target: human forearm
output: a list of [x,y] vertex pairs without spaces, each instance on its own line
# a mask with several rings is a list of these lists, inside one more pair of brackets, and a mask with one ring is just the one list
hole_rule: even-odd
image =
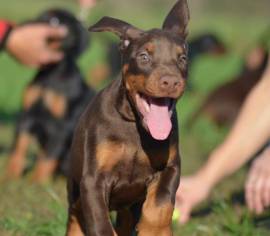
[[[213,151],[205,165],[194,175],[181,178],[181,184],[177,191],[176,205],[181,213],[180,223],[184,223],[189,220],[192,209],[203,200],[206,199],[214,185],[218,183],[221,179],[233,173],[249,160],[270,137],[270,111],[269,107],[270,95],[270,59],[269,64],[264,76],[256,87],[252,91],[246,100],[233,128],[223,143]],[[262,208],[270,205],[270,196],[265,196],[259,206],[257,199],[255,205],[249,209],[255,208],[259,212]],[[258,181],[255,188],[258,193],[253,196],[257,196],[268,191],[258,191]],[[247,199],[253,204],[254,197]],[[267,185],[260,184],[263,187]]]
[[235,123],[231,131],[223,143],[215,150],[214,150],[206,164],[202,167],[198,173],[200,178],[204,178],[210,189],[223,178],[231,174],[238,169],[252,157],[258,150],[270,137],[270,111],[269,107],[270,95],[270,70],[268,70],[259,84],[255,87],[246,100],[238,118]]

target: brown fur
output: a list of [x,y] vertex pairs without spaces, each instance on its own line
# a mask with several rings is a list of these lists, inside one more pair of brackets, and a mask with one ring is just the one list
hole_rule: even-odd
[[172,163],[176,155],[177,155],[178,149],[177,145],[179,144],[172,144],[174,145],[170,145],[169,152],[169,154],[168,163]]
[[182,47],[177,46],[176,49],[177,53],[180,54],[184,53],[184,51]]
[[[74,215],[72,207],[77,201],[81,201],[82,206],[79,212],[83,217],[79,220],[83,230],[87,236],[114,236],[118,231],[118,236],[131,236],[137,225],[138,236],[172,236],[171,224],[176,192],[179,185],[180,171],[180,156],[178,148],[178,124],[176,110],[174,105],[183,93],[185,81],[187,77],[186,42],[186,29],[189,18],[189,14],[186,0],[179,0],[172,9],[165,20],[162,29],[154,29],[147,31],[140,30],[121,20],[105,17],[89,29],[94,32],[109,31],[118,35],[122,40],[121,46],[122,58],[124,64],[122,68],[122,79],[116,80],[100,92],[81,117],[73,138],[71,161],[71,170],[68,183],[69,219]],[[163,127],[157,127],[156,122],[152,123],[147,119],[154,106],[162,106],[167,106],[168,117]],[[117,220],[115,229],[109,217],[109,211],[117,211]],[[179,55],[176,49],[177,45],[183,49],[183,55]],[[165,128],[163,133],[158,133],[158,128]]]
[[151,54],[153,54],[155,50],[155,45],[152,43],[150,42],[145,45],[145,49]]
[[133,216],[129,209],[124,209],[117,212],[117,218],[118,226],[116,227],[116,231],[118,236],[124,236],[131,235],[133,230],[134,223],[135,221]]
[[166,236],[170,236],[172,235],[172,231],[170,227],[171,219],[172,213],[173,215],[173,210],[174,208],[172,204],[168,203],[163,203],[157,204],[157,199],[156,194],[159,182],[160,181],[156,180],[148,186],[147,194],[146,199],[143,205],[142,214],[141,220],[140,221],[138,225],[138,235],[141,236],[154,236],[159,235]]
[[129,90],[131,94],[135,94],[133,93],[139,91],[144,90],[145,80],[146,80],[145,76],[141,75],[136,76],[134,75],[128,75],[126,78],[126,86],[128,90]]
[[130,65],[127,64],[123,65],[122,71],[124,76],[126,75],[129,68],[129,66]]
[[96,151],[97,160],[97,164],[99,169],[108,172],[106,171],[111,171],[114,167],[115,165],[121,161],[125,161],[125,154],[130,151],[130,147],[129,147],[123,143],[111,142],[106,142],[98,145]]
[[67,231],[66,236],[84,236],[84,235],[82,231],[81,226],[79,222],[79,218],[81,218],[80,214],[81,208],[81,204],[79,200],[73,205],[75,206],[71,206],[72,208],[71,212],[72,212],[69,216],[68,222],[67,225]]
[[81,228],[77,219],[75,216],[71,216],[71,218],[69,222],[68,229],[68,231],[66,235],[69,236],[84,236],[84,235],[81,230]]

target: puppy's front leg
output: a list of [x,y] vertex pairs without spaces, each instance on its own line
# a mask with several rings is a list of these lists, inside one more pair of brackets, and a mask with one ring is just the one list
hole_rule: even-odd
[[146,199],[143,205],[142,214],[140,221],[137,228],[138,230],[138,236],[171,236],[173,235],[171,227],[173,211],[174,210],[175,196],[178,184],[179,184],[180,169],[180,165],[175,165],[167,168],[161,172],[157,174],[157,176],[148,186]]
[[114,230],[110,220],[109,211],[106,201],[106,195],[105,184],[103,180],[99,179],[89,176],[85,176],[81,181],[80,192],[81,190],[82,209],[86,226],[86,236],[117,236]]

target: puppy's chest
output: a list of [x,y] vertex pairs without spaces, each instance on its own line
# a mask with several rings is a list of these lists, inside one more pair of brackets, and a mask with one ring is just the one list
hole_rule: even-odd
[[113,180],[111,184],[110,201],[110,209],[118,209],[124,206],[129,206],[133,204],[142,200],[145,196],[146,190],[146,186],[153,176],[155,172],[155,170],[151,168],[149,164],[140,163],[137,158],[133,158],[131,163],[127,163],[123,162],[118,165],[112,172],[112,176],[111,176]]
[[156,174],[162,171],[166,166],[169,159],[169,152],[162,149],[162,148],[155,150],[150,150],[144,151],[141,147],[137,147],[130,145],[125,145],[122,147],[122,151],[118,152],[116,148],[111,158],[118,161],[114,163],[110,163],[111,172],[110,170],[112,182],[111,186],[110,203],[111,209],[116,209],[122,206],[127,206],[140,201],[144,199],[146,192],[147,185],[149,184]]
[[138,176],[148,175],[157,171],[164,169],[170,159],[170,148],[166,146],[155,147],[147,148],[143,148],[139,145],[135,145],[131,143],[127,143],[111,141],[106,141],[101,143],[97,146],[96,151],[97,165],[98,169],[104,172],[109,172],[114,174],[119,173],[121,176],[121,178],[127,178],[131,181]]

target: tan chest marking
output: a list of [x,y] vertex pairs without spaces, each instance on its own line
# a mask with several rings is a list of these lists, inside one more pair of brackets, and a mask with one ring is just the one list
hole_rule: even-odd
[[52,90],[48,90],[50,89],[46,90],[45,89],[43,96],[43,101],[48,110],[50,111],[53,116],[57,118],[61,118],[65,115],[67,107],[67,102],[66,97]]
[[124,161],[126,157],[127,158],[133,156],[134,149],[126,144],[119,142],[107,141],[98,145],[96,149],[96,156],[97,160],[98,168],[105,171],[109,171],[113,169],[120,161]]
[[164,151],[162,150],[159,152],[160,156],[155,156],[154,152],[149,151],[150,155],[148,157],[147,153],[142,150],[142,151],[138,153],[138,161],[143,164],[149,165],[149,166],[151,165],[150,160],[150,158],[154,159],[155,158],[161,158],[168,164],[174,161],[177,156],[178,152],[178,149],[177,144],[171,144],[169,148],[169,152]]
[[172,161],[176,159],[174,158],[177,158],[178,152],[178,147],[177,145],[179,144],[173,144],[171,146],[170,144],[169,153],[168,163],[174,162]]
[[172,234],[170,227],[173,211],[174,208],[171,202],[169,201],[160,202],[158,205],[157,200],[157,193],[160,179],[158,178],[151,183],[148,187],[146,199],[143,205],[142,211],[142,215],[140,221],[138,225],[139,236],[144,236],[148,235],[151,236],[158,235],[171,236]]
[[38,86],[34,85],[35,86],[31,86],[26,89],[23,96],[23,108],[27,110],[35,103],[40,99],[42,93],[42,89]]

